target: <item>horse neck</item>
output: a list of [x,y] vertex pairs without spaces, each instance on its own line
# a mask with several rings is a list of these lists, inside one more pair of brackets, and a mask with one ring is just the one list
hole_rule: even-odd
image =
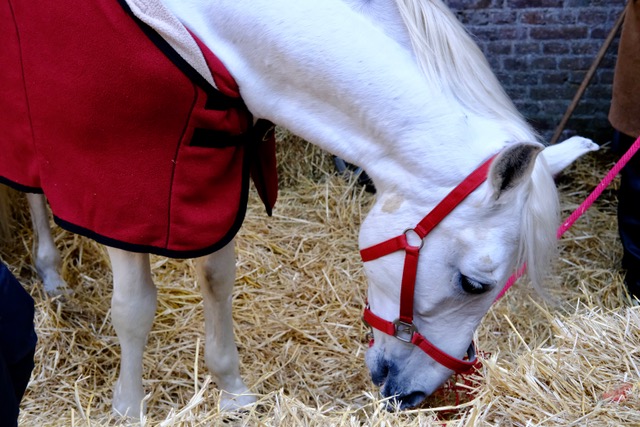
[[347,4],[355,11],[369,20],[376,25],[390,37],[406,49],[410,51],[412,47],[411,39],[406,25],[401,15],[397,5],[397,0],[342,0]]
[[[356,9],[355,1],[327,0],[320,2],[300,2],[296,0],[221,0],[214,2],[199,0],[165,0],[169,6],[201,40],[215,52],[238,82],[245,102],[255,116],[268,119],[328,151],[365,168],[381,191],[407,192],[416,187],[446,187],[459,180],[461,170],[467,171],[506,143],[500,125],[467,111],[448,91],[425,80],[410,48],[388,35],[397,29],[397,22],[387,21],[386,25],[379,25],[382,9]],[[484,138],[491,132],[496,138]]]

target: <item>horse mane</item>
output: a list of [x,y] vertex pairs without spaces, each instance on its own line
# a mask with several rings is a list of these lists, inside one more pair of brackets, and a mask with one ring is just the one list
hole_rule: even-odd
[[527,265],[527,274],[535,290],[544,297],[549,297],[542,284],[547,276],[558,251],[558,244],[556,232],[560,219],[560,205],[554,179],[543,156],[539,155],[536,160],[532,173],[529,188],[523,189],[522,193],[525,197],[521,220],[521,231],[517,262],[518,266]]
[[468,109],[481,116],[491,119],[498,119],[515,141],[530,142],[537,141],[538,137],[515,107],[492,71],[484,55],[467,31],[450,10],[441,0],[396,0],[400,14],[407,28],[416,60],[423,73],[430,81],[446,90]]
[[[512,138],[512,142],[538,142],[539,137],[518,111],[495,76],[482,52],[467,31],[444,3],[440,0],[396,0],[400,14],[407,28],[415,57],[422,72],[429,81],[440,87],[469,110],[482,117],[497,121]],[[539,155],[532,174],[530,185],[523,189],[522,229],[518,257],[518,266],[526,262],[528,275],[535,289],[544,295],[542,284],[557,250],[556,228],[559,221],[559,203],[553,178],[543,158]]]

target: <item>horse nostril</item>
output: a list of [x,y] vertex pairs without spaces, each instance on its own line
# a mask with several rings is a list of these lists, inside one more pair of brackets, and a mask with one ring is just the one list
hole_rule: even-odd
[[371,379],[375,386],[382,386],[385,382],[388,376],[389,372],[389,367],[387,363],[382,360],[378,365],[375,370],[371,370]]
[[396,409],[402,410],[416,407],[421,403],[427,398],[427,394],[423,392],[417,391],[404,395],[395,395],[392,399],[388,401],[387,410],[392,411]]

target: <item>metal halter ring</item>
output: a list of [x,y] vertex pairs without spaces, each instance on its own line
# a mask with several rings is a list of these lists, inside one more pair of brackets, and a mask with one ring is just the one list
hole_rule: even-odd
[[[424,246],[424,239],[420,237],[420,236],[415,229],[411,228],[406,228],[408,229],[404,230],[403,235],[404,235],[408,245],[419,250]],[[415,237],[419,239],[420,242],[419,245],[414,245],[410,242],[409,238],[410,234],[408,233],[412,233]]]

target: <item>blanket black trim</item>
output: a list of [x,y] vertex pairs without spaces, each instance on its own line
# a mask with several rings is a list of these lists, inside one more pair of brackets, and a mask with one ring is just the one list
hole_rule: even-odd
[[216,110],[227,110],[233,107],[244,108],[244,103],[241,98],[235,98],[227,96],[214,87],[183,58],[171,46],[167,41],[163,38],[151,27],[136,16],[124,0],[118,0],[118,2],[126,13],[132,18],[144,33],[156,46],[161,51],[166,55],[168,59],[176,65],[182,72],[207,93],[207,103],[206,108]]

